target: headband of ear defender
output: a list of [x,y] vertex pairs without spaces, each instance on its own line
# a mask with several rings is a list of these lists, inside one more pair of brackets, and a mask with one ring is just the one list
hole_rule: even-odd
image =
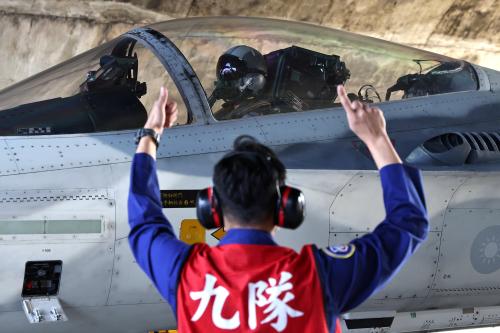
[[[303,193],[298,189],[285,185],[279,186],[279,179],[276,187],[277,195],[277,200],[275,209],[274,224],[280,227],[290,229],[295,229],[299,227],[304,220],[305,212],[305,199]],[[217,194],[215,187],[209,187],[199,191],[196,201],[197,217],[201,224],[207,229],[219,228],[224,226],[221,201]],[[273,160],[273,157],[261,152],[244,150],[234,150],[226,155],[223,159],[239,155],[246,155],[247,157],[263,159],[269,167],[277,173],[279,173]],[[238,140],[250,140],[257,141],[250,137],[241,137],[235,140],[235,146],[236,148]]]

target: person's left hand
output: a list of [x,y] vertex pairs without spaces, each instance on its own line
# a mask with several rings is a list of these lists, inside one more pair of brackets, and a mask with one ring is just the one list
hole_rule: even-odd
[[160,89],[160,93],[158,98],[155,102],[149,114],[144,128],[149,128],[154,130],[159,134],[163,133],[164,128],[168,128],[172,126],[177,119],[178,115],[177,104],[175,101],[169,100],[168,90],[162,86]]

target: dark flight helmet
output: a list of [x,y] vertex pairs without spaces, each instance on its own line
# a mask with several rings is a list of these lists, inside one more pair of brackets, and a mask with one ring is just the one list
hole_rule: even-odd
[[255,96],[259,94],[266,84],[267,68],[266,62],[262,54],[254,48],[244,45],[239,45],[231,48],[219,57],[216,69],[216,74],[217,80],[215,83],[216,87],[214,92],[216,99],[222,99],[225,101],[231,101],[250,96]]

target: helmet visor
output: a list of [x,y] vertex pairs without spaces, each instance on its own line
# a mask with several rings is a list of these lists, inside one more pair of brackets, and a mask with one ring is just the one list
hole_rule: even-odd
[[228,81],[240,79],[242,77],[247,74],[247,68],[244,62],[236,57],[231,55],[222,55],[219,59],[217,66],[217,77],[221,80]]

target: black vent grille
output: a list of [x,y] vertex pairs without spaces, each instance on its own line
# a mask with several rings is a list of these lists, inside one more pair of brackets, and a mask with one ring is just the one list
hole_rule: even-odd
[[475,132],[463,132],[465,133],[460,133],[470,145],[472,150],[481,151],[500,152],[500,132],[479,132],[481,133]]
[[450,166],[487,164],[491,165],[500,166],[500,132],[449,132],[434,137],[426,141],[411,152],[406,158],[406,162],[411,164],[420,165]]

